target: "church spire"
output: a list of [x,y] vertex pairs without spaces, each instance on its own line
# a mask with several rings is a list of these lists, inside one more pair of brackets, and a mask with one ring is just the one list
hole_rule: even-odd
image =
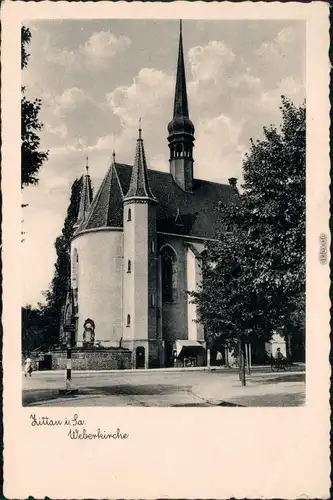
[[177,71],[175,92],[174,103],[174,111],[173,118],[182,117],[189,117],[188,106],[187,94],[186,81],[185,69],[183,49],[182,30],[182,20],[180,20],[180,28],[179,41],[178,58]]
[[156,201],[149,184],[148,172],[142,136],[141,121],[141,117],[139,121],[138,137],[136,147],[136,152],[135,157],[129,189],[123,200],[126,200],[133,198],[145,198],[152,201]]
[[86,158],[86,164],[85,168],[87,173],[83,177],[83,184],[80,197],[80,202],[78,216],[74,227],[78,227],[85,219],[89,210],[91,203],[91,194],[90,181],[89,170],[88,155]]
[[194,135],[195,129],[193,124],[189,117],[184,58],[182,28],[182,20],[180,23],[178,57],[176,81],[175,90],[173,118],[168,125],[168,130],[169,134],[168,139],[170,152],[170,156],[169,160],[171,173],[176,183],[185,191],[192,191],[193,175],[193,159]]

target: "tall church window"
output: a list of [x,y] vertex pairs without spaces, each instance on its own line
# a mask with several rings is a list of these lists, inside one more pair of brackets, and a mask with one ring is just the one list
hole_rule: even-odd
[[127,314],[126,326],[129,327],[131,324],[131,319],[130,314]]
[[150,295],[150,304],[151,308],[154,308],[155,306],[155,295],[156,294],[152,293]]
[[76,249],[74,249],[72,257],[72,272],[71,270],[72,285],[73,289],[78,288],[78,253]]
[[127,221],[131,221],[132,220],[131,215],[131,208],[129,208],[128,211]]
[[162,260],[162,300],[165,302],[172,302],[176,299],[177,281],[177,257],[175,252],[170,246],[166,246],[161,250]]
[[127,273],[131,273],[131,260],[128,260],[127,269]]

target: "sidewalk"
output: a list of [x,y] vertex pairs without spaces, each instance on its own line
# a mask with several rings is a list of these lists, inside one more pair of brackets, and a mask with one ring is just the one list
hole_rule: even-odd
[[[305,401],[305,372],[271,373],[273,372],[257,373],[247,377],[247,386],[241,387],[237,370],[225,373],[221,371],[205,375],[193,374],[175,373],[175,377],[158,376],[153,373],[151,377],[141,371],[133,371],[124,378],[113,374],[110,378],[107,371],[98,378],[92,377],[90,373],[84,372],[77,377],[74,385],[78,387],[79,391],[77,395],[63,397],[59,395],[60,372],[54,377],[47,376],[44,382],[43,377],[36,377],[32,388],[29,379],[25,381],[27,386],[23,391],[23,404],[35,406],[146,406],[155,407],[193,406],[230,406],[261,407],[302,406]],[[138,372],[144,376],[138,378]]]
[[192,393],[213,405],[218,405],[221,401],[242,406],[299,406],[305,403],[305,372],[290,372],[282,377],[271,373],[271,379],[264,373],[247,376],[246,386],[241,386],[237,375],[231,379],[214,379],[210,380],[209,384],[201,383],[192,387]]
[[[173,372],[175,373],[180,372],[212,371],[210,372],[219,371],[229,373],[238,373],[238,367],[234,367],[228,368],[224,366],[220,367],[216,366],[202,366],[200,367],[170,367],[139,369],[107,370],[72,370],[72,374],[85,374],[90,373],[94,374],[103,373],[118,373],[116,374],[127,373],[135,374],[150,373]],[[268,373],[272,373],[269,365],[256,365],[250,368],[253,372],[250,376],[255,376],[259,370],[266,369]],[[39,370],[34,371],[34,376],[37,374],[65,374],[67,370]],[[302,372],[305,370],[305,363],[295,363],[291,371]]]

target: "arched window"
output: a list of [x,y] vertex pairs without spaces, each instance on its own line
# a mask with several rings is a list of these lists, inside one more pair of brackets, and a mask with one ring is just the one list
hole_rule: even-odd
[[175,251],[171,247],[167,245],[161,249],[162,261],[162,300],[165,302],[172,302],[175,300],[177,287],[177,257]]
[[131,260],[128,260],[127,269],[127,273],[131,273]]
[[127,317],[126,326],[129,327],[131,323],[131,319],[130,314],[127,314]]
[[128,214],[127,221],[131,221],[132,220],[131,217],[131,208],[128,209]]
[[72,281],[72,286],[74,289],[78,288],[78,263],[79,265],[78,258],[78,254],[77,249],[74,249],[72,256],[72,273],[71,271],[72,277],[71,275]]
[[176,149],[177,157],[181,157],[183,152],[183,148],[182,144],[177,144]]
[[150,295],[150,304],[151,308],[154,308],[155,306],[155,295],[156,294],[152,293]]

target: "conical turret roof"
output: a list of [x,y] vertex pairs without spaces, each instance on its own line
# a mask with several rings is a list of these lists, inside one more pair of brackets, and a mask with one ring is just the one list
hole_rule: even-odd
[[156,203],[156,199],[151,190],[149,182],[148,172],[145,154],[141,128],[139,128],[139,135],[137,140],[135,158],[132,173],[130,184],[129,188],[124,200],[135,198],[145,198]]
[[93,201],[86,219],[81,223],[76,232],[75,235],[86,230],[107,227],[118,227],[122,225],[122,215],[123,193],[117,174],[115,161],[113,162],[109,168]]
[[90,179],[89,172],[88,159],[87,157],[86,173],[83,177],[83,184],[81,193],[80,198],[80,203],[79,207],[78,216],[74,227],[79,227],[85,219],[88,213],[91,203],[91,198]]

